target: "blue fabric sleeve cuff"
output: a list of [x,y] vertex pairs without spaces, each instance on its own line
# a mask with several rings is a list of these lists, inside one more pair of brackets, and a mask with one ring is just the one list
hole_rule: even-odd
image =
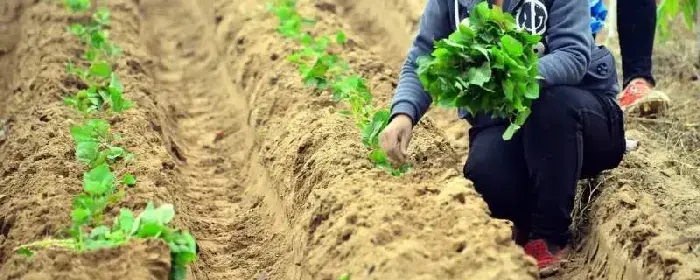
[[407,114],[412,120],[414,126],[418,123],[417,113],[415,107],[411,104],[407,102],[400,102],[393,104],[391,114],[391,119],[400,114]]

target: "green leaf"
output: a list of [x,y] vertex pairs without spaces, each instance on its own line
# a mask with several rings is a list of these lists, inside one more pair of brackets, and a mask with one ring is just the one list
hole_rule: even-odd
[[93,15],[93,19],[100,25],[105,26],[109,24],[111,15],[109,9],[105,8],[101,8]]
[[526,43],[533,44],[537,43],[541,41],[541,36],[539,35],[534,35],[526,32],[524,33],[520,33],[520,35],[524,38]]
[[121,92],[123,92],[124,88],[115,72],[111,73],[111,77],[109,87],[114,90]]
[[135,231],[134,227],[135,221],[134,215],[132,211],[128,209],[124,208],[120,208],[120,213],[117,219],[117,228],[123,232],[126,233],[130,234]]
[[487,1],[483,1],[476,5],[475,5],[470,14],[469,18],[469,22],[470,26],[477,26],[481,25],[490,19],[491,11],[489,8]]
[[72,12],[83,12],[88,10],[91,6],[91,1],[89,0],[63,0],[64,4],[69,11]]
[[142,223],[153,223],[159,225],[165,225],[169,223],[174,216],[174,208],[172,204],[164,204],[157,208],[153,207],[152,203],[149,202],[147,209],[143,211],[139,217]]
[[491,77],[491,71],[490,64],[487,62],[482,65],[482,67],[469,69],[467,77],[468,79],[468,83],[473,85],[482,86],[486,83],[490,81]]
[[313,43],[314,39],[313,38],[310,34],[306,33],[304,33],[301,37],[301,42],[302,46],[309,46]]
[[68,106],[77,107],[78,105],[78,100],[74,98],[69,97],[65,97],[67,98],[64,98],[64,104]]
[[512,80],[511,80],[508,79],[503,81],[503,87],[504,93],[508,101],[513,101],[514,97],[514,91],[515,85],[514,85]]
[[379,163],[384,163],[388,162],[386,153],[381,149],[379,148],[375,148],[370,154],[369,159],[370,157],[370,161],[376,164]]
[[363,138],[363,142],[366,146],[370,147],[374,147],[378,146],[379,136],[380,134],[387,125],[391,115],[390,111],[383,109],[385,110],[380,110],[374,113],[370,123],[364,127],[362,132]]
[[350,273],[345,273],[341,275],[338,279],[339,280],[348,280],[352,279],[350,277]]
[[97,77],[104,78],[109,78],[111,75],[112,71],[111,67],[108,62],[103,61],[99,61],[91,64],[90,69],[90,74]]
[[92,229],[90,233],[89,238],[94,239],[100,238],[104,238],[106,234],[110,233],[109,232],[109,228],[103,225],[101,225]]
[[525,93],[525,97],[529,99],[535,99],[539,98],[540,92],[539,83],[535,82],[533,83],[529,83],[527,86],[526,92]]
[[512,57],[519,57],[523,55],[524,51],[523,45],[520,42],[510,35],[505,35],[501,38],[501,42],[503,45],[503,47],[508,54]]
[[106,164],[101,164],[88,172],[84,174],[84,189],[88,194],[95,195],[104,195],[110,193],[114,188],[114,184],[115,176],[111,172],[109,168]]
[[80,37],[86,33],[86,29],[85,29],[84,25],[78,23],[74,23],[70,25],[68,29],[71,34],[75,35]]
[[341,30],[339,30],[336,34],[336,35],[335,39],[336,43],[341,44],[341,45],[346,43],[347,41],[347,37],[343,31]]
[[125,154],[125,150],[123,148],[119,147],[108,147],[106,155],[107,159],[114,161]]
[[122,180],[123,183],[128,186],[134,186],[136,183],[136,179],[134,175],[130,174],[125,174]]
[[101,119],[93,119],[87,121],[85,125],[79,126],[72,126],[70,131],[73,138],[76,143],[87,141],[97,141],[101,138],[105,138],[108,136],[110,127],[109,123],[105,120]]
[[98,142],[94,141],[82,141],[77,143],[76,150],[76,157],[78,161],[86,165],[92,165],[92,163],[98,159],[99,151],[99,146]]
[[91,216],[91,212],[87,209],[82,208],[72,209],[71,215],[72,219],[75,224],[86,224],[89,219]]
[[340,115],[347,118],[352,117],[353,113],[349,110],[342,110],[338,112]]
[[514,135],[520,128],[521,127],[515,124],[510,124],[506,130],[505,131],[502,137],[505,141],[511,140]]
[[98,49],[103,49],[107,41],[107,35],[106,31],[97,29],[93,32],[89,32],[89,43],[91,48]]
[[526,108],[519,112],[514,123],[515,124],[519,126],[523,126],[531,113],[531,110],[528,108]]
[[28,258],[33,256],[34,254],[34,252],[30,249],[27,247],[22,247],[18,249],[17,248],[16,253],[24,257]]

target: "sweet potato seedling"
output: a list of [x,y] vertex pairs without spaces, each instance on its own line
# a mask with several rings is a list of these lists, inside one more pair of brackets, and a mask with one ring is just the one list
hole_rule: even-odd
[[508,118],[511,123],[502,137],[509,141],[525,122],[529,115],[532,100],[539,98],[538,58],[532,47],[541,40],[540,36],[532,35],[518,28],[512,15],[503,12],[500,7],[489,8],[487,2],[482,2],[474,7],[469,18],[460,24],[458,29],[448,37],[435,43],[435,48],[431,55],[418,58],[419,77],[426,90],[433,98],[433,102],[443,106],[463,108],[472,114],[487,113],[494,117]]
[[66,70],[70,73],[80,78],[88,84],[88,88],[77,92],[74,96],[65,98],[65,103],[86,114],[101,111],[108,108],[113,112],[121,112],[132,107],[132,102],[123,98],[123,87],[107,58],[120,55],[121,49],[109,40],[106,28],[110,21],[110,12],[106,9],[98,9],[89,24],[85,25],[77,23],[70,25],[68,31],[81,39],[88,46],[82,57],[87,61],[87,67],[82,67],[69,61]]
[[110,126],[108,122],[102,119],[95,119],[87,121],[84,125],[71,127],[71,134],[76,144],[76,157],[78,161],[90,167],[94,167],[104,163],[113,163],[120,159],[133,159],[133,155],[129,153],[125,148],[112,145],[117,137],[110,133]]
[[68,11],[73,13],[84,12],[90,9],[91,7],[91,0],[64,0],[64,5]]
[[88,114],[108,110],[114,113],[122,112],[133,107],[133,102],[124,98],[123,93],[124,88],[116,74],[112,71],[111,67],[107,62],[101,61],[97,61],[92,63],[89,69],[81,69],[75,70],[70,63],[67,70],[83,78],[88,81],[88,89],[80,90],[73,96],[64,98],[64,103],[83,113]]
[[278,33],[289,38],[298,38],[303,35],[302,30],[302,26],[313,26],[316,22],[310,19],[304,18],[296,11],[296,0],[274,0],[267,3],[266,7],[268,11],[275,14],[279,18],[280,22],[277,28]]
[[125,208],[121,208],[111,227],[104,224],[97,225],[90,229],[81,224],[72,234],[70,238],[62,239],[47,239],[17,247],[15,251],[20,254],[27,256],[33,255],[33,250],[50,247],[60,247],[76,251],[90,251],[123,245],[135,238],[149,238],[162,239],[169,247],[171,254],[171,267],[170,279],[179,280],[186,280],[187,265],[196,260],[196,241],[189,233],[171,228],[168,225],[175,215],[174,207],[170,204],[164,204],[155,209],[153,202],[148,202],[146,208],[136,218],[131,210]]

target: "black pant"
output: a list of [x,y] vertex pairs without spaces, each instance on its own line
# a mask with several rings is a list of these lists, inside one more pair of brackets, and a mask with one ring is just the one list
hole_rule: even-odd
[[619,36],[623,67],[624,86],[626,86],[630,80],[637,78],[645,78],[651,82],[655,83],[652,73],[652,54],[656,23],[656,4],[655,0],[618,0],[617,15],[617,25]]
[[542,90],[540,97],[533,103],[531,116],[521,130],[509,141],[502,140],[502,135],[508,124],[505,120],[492,119],[484,114],[471,119],[469,156],[464,168],[464,176],[471,180],[489,206],[493,217],[512,220],[520,230],[531,230],[531,239],[542,238],[557,244],[565,244],[568,240],[574,198],[578,179],[594,176],[603,170],[616,167],[620,162],[625,150],[625,145],[622,112],[612,98],[569,86],[555,86]]

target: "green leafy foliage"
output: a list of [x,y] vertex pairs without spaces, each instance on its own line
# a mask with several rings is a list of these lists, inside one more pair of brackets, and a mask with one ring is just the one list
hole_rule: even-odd
[[116,178],[107,165],[104,163],[86,172],[83,177],[83,193],[73,198],[73,208],[71,215],[73,221],[70,231],[72,237],[78,241],[79,246],[83,245],[82,241],[86,238],[84,227],[97,226],[103,222],[105,211],[108,205],[114,204],[120,201],[124,195],[124,192],[117,189]]
[[338,279],[339,280],[350,280],[351,278],[350,273],[345,273],[341,275]]
[[336,34],[336,43],[341,44],[341,45],[346,43],[347,41],[347,37],[343,31],[341,30],[339,30]]
[[135,229],[133,236],[141,238],[159,238],[165,241],[168,245],[171,252],[172,266],[171,279],[185,279],[186,273],[186,266],[190,263],[196,261],[196,244],[195,240],[189,233],[170,229],[167,225],[172,219],[175,214],[173,206],[169,204],[162,205],[158,208],[154,208],[150,202],[134,224]]
[[33,249],[57,246],[79,251],[90,251],[122,245],[134,238],[151,238],[163,240],[170,247],[172,272],[169,279],[180,280],[185,279],[188,264],[196,261],[196,241],[189,233],[179,230],[170,228],[168,225],[175,215],[174,207],[170,204],[164,204],[155,209],[152,202],[148,202],[146,209],[141,212],[139,216],[135,217],[132,211],[125,208],[121,208],[111,227],[103,224],[97,225],[90,229],[84,228],[85,224],[79,224],[76,230],[70,239],[48,239],[17,247],[14,251],[25,256],[33,255]]
[[109,40],[106,29],[110,21],[110,11],[106,9],[98,9],[92,17],[92,21],[87,24],[74,23],[69,26],[68,31],[76,36],[87,45],[83,57],[87,62],[84,67],[77,65],[70,61],[67,66],[67,71],[85,81],[89,88],[77,92],[72,96],[64,99],[65,103],[84,113],[93,113],[109,109],[113,112],[117,113],[125,111],[133,106],[132,102],[123,97],[123,87],[107,58],[121,54],[121,49]]
[[73,13],[84,12],[91,8],[91,0],[63,0],[64,4],[68,11]]
[[123,87],[117,76],[106,63],[99,62],[92,65],[89,70],[72,68],[70,63],[68,67],[69,71],[79,76],[84,76],[89,82],[88,88],[84,90],[80,90],[73,96],[64,98],[65,104],[75,108],[79,111],[87,114],[105,110],[109,108],[111,112],[118,113],[129,109],[133,107],[133,102],[124,98],[123,93]]
[[279,20],[278,31],[284,36],[297,40],[303,48],[288,56],[287,60],[297,65],[304,84],[315,88],[319,91],[328,90],[332,93],[335,100],[344,102],[349,106],[349,110],[343,110],[341,114],[353,118],[363,134],[362,141],[370,151],[369,159],[378,167],[385,169],[392,175],[397,176],[406,173],[411,166],[407,164],[395,169],[388,160],[385,152],[380,149],[377,138],[387,125],[390,117],[389,111],[385,109],[375,109],[372,105],[372,96],[365,80],[351,71],[349,64],[336,55],[331,53],[329,49],[335,46],[343,46],[348,40],[347,35],[341,30],[337,31],[333,39],[326,36],[320,36],[315,38],[309,33],[302,30],[304,20],[296,11],[296,0],[273,0],[267,4],[268,11],[275,14]]
[[674,23],[678,16],[682,15],[687,28],[692,30],[695,24],[695,20],[697,11],[697,0],[662,0],[657,7],[657,31],[661,40],[667,40],[669,36],[669,26]]
[[125,174],[121,182],[127,186],[134,186],[136,183],[136,178],[134,175],[130,174]]
[[94,167],[106,163],[113,163],[118,160],[125,158],[131,154],[123,148],[113,145],[115,138],[110,132],[110,125],[106,120],[100,119],[87,120],[84,125],[71,127],[71,134],[76,144],[76,157],[78,161],[90,167]]
[[302,31],[302,27],[307,26],[312,26],[316,23],[312,20],[304,18],[296,11],[296,0],[273,0],[267,3],[267,7],[268,11],[276,15],[280,21],[280,23],[277,28],[278,33],[286,37],[293,38],[298,38],[303,35]]
[[525,122],[530,113],[530,106],[533,100],[539,97],[538,57],[533,50],[533,45],[540,41],[540,36],[529,34],[517,28],[514,18],[496,6],[490,9],[485,1],[475,6],[468,21],[463,22],[455,32],[448,37],[435,43],[435,48],[431,55],[418,58],[418,71],[421,82],[436,104],[448,107],[458,107],[466,109],[470,114],[486,113],[496,117],[511,119],[511,124],[503,135],[504,140],[509,140]]

